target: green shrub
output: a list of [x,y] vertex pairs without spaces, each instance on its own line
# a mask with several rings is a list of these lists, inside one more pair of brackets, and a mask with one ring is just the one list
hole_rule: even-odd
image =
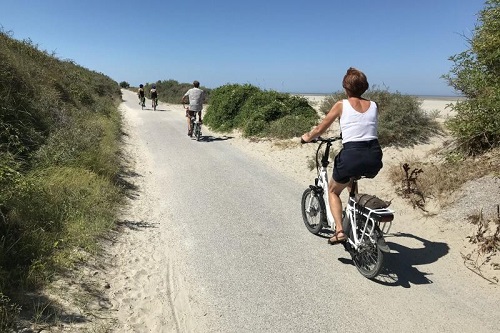
[[295,137],[309,130],[316,122],[318,117],[314,109],[309,105],[307,100],[303,98],[273,91],[259,91],[250,96],[241,108],[241,110],[235,119],[236,126],[242,129],[243,135],[248,137],[253,136],[263,137],[288,138]]
[[248,84],[244,85],[232,84],[219,87],[212,91],[211,102],[204,119],[205,123],[215,130],[223,132],[240,129],[244,136],[287,138],[295,137],[309,130],[316,122],[318,117],[315,111],[304,98],[274,91],[262,91],[258,88]]
[[485,99],[477,98],[458,102],[451,108],[458,113],[455,117],[447,121],[446,124],[456,139],[458,149],[468,155],[475,155],[480,154],[489,149],[500,145],[500,91],[497,96]]
[[131,86],[130,85],[129,83],[125,81],[121,81],[119,84],[120,87],[126,89],[127,89]]
[[467,100],[458,102],[450,108],[458,113],[455,118],[447,122],[448,127],[457,141],[459,150],[470,155],[478,155],[491,148],[500,146],[500,16],[500,0],[490,0],[485,3],[485,8],[478,14],[479,21],[470,40],[471,45],[470,49],[450,58],[455,64],[449,74],[443,76],[451,86],[465,95]]
[[[401,146],[409,146],[420,143],[424,143],[428,141],[430,137],[441,132],[439,124],[429,115],[424,112],[421,108],[421,102],[415,97],[407,95],[402,95],[400,92],[392,93],[385,89],[374,88],[366,92],[362,97],[377,102],[379,113],[379,120],[378,134],[380,143],[384,145]],[[345,94],[341,92],[336,92],[324,100],[319,110],[324,113],[328,112],[336,101],[347,98]]]
[[[160,81],[160,80],[155,83],[157,89],[158,95],[158,99],[165,102],[175,104],[180,104],[183,96],[189,89],[193,87],[192,83],[180,83],[175,80],[166,80]],[[200,85],[200,89],[204,90],[206,94],[207,98],[207,103],[210,96],[211,90]],[[153,83],[146,83],[145,86],[146,95],[148,95]]]
[[316,113],[313,115],[308,116],[300,115],[287,115],[270,123],[267,132],[270,137],[280,138],[281,139],[299,137],[304,133],[310,130],[317,122],[317,117]]
[[217,88],[212,91],[211,96],[210,104],[204,117],[205,124],[209,125],[213,130],[223,132],[228,132],[237,127],[235,120],[242,107],[249,97],[260,90],[260,89],[249,84],[242,85],[236,84],[228,84]]

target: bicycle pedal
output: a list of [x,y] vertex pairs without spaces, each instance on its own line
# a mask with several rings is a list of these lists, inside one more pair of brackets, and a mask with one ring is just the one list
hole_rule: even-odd
[[390,247],[387,244],[383,238],[382,237],[377,239],[377,245],[379,249],[383,252],[390,253],[391,251]]

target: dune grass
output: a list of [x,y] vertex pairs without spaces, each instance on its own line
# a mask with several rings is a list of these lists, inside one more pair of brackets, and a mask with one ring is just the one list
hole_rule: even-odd
[[0,332],[14,327],[22,305],[23,312],[34,312],[29,297],[45,286],[56,275],[73,266],[84,253],[94,253],[98,248],[98,239],[114,226],[116,212],[122,201],[123,194],[118,181],[120,170],[120,158],[121,118],[117,108],[121,96],[118,84],[107,76],[86,69],[69,60],[61,60],[42,50],[30,40],[17,41],[8,32],[0,32],[0,184],[1,188],[0,195]]
[[[391,167],[389,178],[398,191],[412,203],[414,207],[425,208],[425,203],[417,203],[423,198],[434,199],[439,205],[443,206],[449,203],[450,194],[457,190],[467,181],[480,178],[487,175],[492,175],[496,177],[500,177],[500,149],[493,149],[481,155],[473,157],[462,154],[454,150],[447,151],[436,156],[441,156],[441,160],[431,162],[424,160],[413,158],[406,161],[400,165],[396,165]],[[405,163],[408,167],[409,175],[413,172],[416,179],[409,181],[404,170]],[[422,170],[416,174],[417,170]]]

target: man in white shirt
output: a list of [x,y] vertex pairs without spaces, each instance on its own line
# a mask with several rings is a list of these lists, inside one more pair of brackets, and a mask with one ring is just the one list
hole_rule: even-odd
[[191,120],[190,122],[191,117],[198,115],[200,123],[203,121],[201,116],[204,102],[206,97],[204,91],[199,88],[200,84],[196,79],[193,83],[193,88],[189,89],[184,95],[182,99],[182,103],[185,104],[189,99],[189,105],[186,110],[186,114],[188,126],[188,136],[192,136]]

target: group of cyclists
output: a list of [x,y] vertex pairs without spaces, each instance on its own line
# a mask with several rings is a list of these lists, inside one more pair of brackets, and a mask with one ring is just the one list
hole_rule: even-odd
[[[200,84],[196,79],[193,83],[193,87],[188,90],[183,96],[181,100],[183,105],[187,104],[185,116],[186,116],[188,127],[188,136],[192,136],[191,117],[195,117],[198,116],[199,122],[202,123],[202,114],[203,104],[206,100],[206,96],[205,91],[199,88]],[[153,84],[150,90],[149,95],[152,101],[152,107],[158,104],[158,94],[155,83]],[[144,85],[140,84],[137,94],[139,99],[139,102],[144,108],[145,104],[145,94]]]
[[[153,84],[151,89],[150,90],[149,94],[150,98],[152,101],[152,107],[154,107],[155,102],[157,106],[158,96],[155,83]],[[145,92],[143,84],[140,84],[139,87],[138,92],[139,104],[142,104],[143,108],[145,105]]]

